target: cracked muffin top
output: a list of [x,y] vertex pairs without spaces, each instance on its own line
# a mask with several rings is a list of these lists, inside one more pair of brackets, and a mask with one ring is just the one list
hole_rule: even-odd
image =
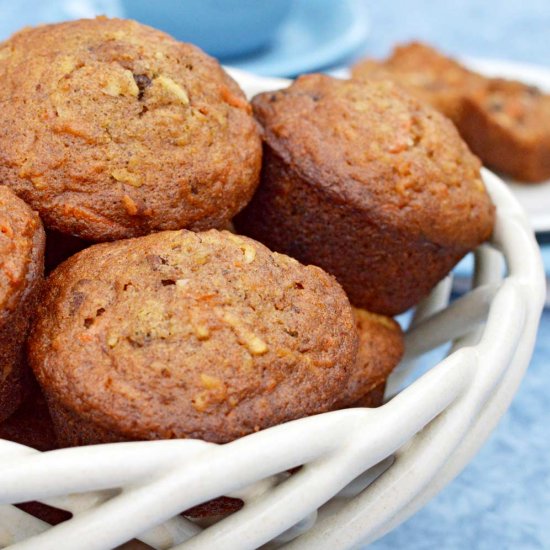
[[354,406],[371,391],[385,383],[391,372],[399,362],[404,352],[404,342],[403,335],[400,325],[390,317],[380,315],[358,308],[353,307],[353,313],[359,338],[359,345],[357,359],[346,390],[341,396],[335,408]]
[[8,188],[0,185],[0,329],[20,305],[27,292],[36,284],[36,279],[42,278],[44,245],[44,234],[39,217],[22,201],[15,196]]
[[215,230],[195,234],[186,230],[158,233],[140,238],[95,245],[70,258],[51,274],[30,341],[30,362],[55,414],[56,406],[120,439],[149,439],[185,437],[224,442],[282,422],[329,410],[347,386],[357,351],[358,338],[349,301],[335,279],[315,266],[303,266],[290,257],[272,252],[254,240]]
[[48,228],[94,241],[110,240],[146,234],[155,230],[187,228],[198,230],[222,226],[247,203],[257,184],[261,161],[261,148],[259,134],[244,94],[217,62],[192,45],[181,43],[161,32],[132,21],[101,18],[82,20],[25,29],[0,45],[0,103],[0,179],[39,212]]
[[264,128],[264,139],[270,149],[315,189],[331,195],[334,203],[354,204],[360,211],[369,211],[377,224],[383,227],[405,227],[411,238],[426,240],[441,246],[474,247],[491,233],[493,221],[493,207],[481,179],[479,161],[469,150],[450,121],[432,108],[423,104],[390,81],[376,80],[360,82],[336,79],[322,74],[299,77],[288,89],[260,94],[252,101],[255,115]]

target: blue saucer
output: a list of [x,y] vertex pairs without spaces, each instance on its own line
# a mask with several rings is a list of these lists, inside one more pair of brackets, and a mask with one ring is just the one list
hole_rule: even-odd
[[[231,59],[222,59],[225,64],[265,76],[294,76],[335,65],[363,47],[369,31],[369,22],[365,0],[294,0],[290,13],[269,47],[248,56]],[[95,13],[103,13],[109,16],[120,16],[122,12],[121,2],[117,0],[94,0],[94,2],[40,2],[36,0],[24,0],[20,2],[2,2],[3,17],[0,21],[0,38],[4,39],[24,25],[33,25],[83,17],[93,17]]]
[[361,0],[301,0],[293,5],[292,12],[277,34],[270,47],[253,55],[231,60],[224,60],[225,64],[260,75],[269,76],[293,76],[334,65],[350,55],[363,46],[370,27],[365,2]]

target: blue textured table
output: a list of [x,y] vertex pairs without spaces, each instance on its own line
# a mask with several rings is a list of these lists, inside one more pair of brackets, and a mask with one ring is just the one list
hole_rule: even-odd
[[[534,356],[521,387],[511,407],[483,449],[457,479],[423,509],[408,521],[370,547],[375,550],[398,549],[416,550],[437,548],[443,550],[468,549],[550,549],[550,310],[546,309],[543,315]],[[425,0],[410,2],[392,0],[387,2],[369,2],[372,28],[363,53],[375,56],[386,56],[394,43],[419,38],[432,43],[452,54],[506,59],[550,66],[550,4],[549,0],[436,2]],[[545,250],[547,274],[550,270],[550,251]]]

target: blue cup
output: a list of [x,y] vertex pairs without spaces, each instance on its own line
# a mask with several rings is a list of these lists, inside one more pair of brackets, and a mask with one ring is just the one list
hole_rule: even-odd
[[208,53],[221,59],[232,58],[252,53],[268,46],[290,11],[292,0],[122,0],[121,4],[125,16],[165,31],[179,40],[196,44]]

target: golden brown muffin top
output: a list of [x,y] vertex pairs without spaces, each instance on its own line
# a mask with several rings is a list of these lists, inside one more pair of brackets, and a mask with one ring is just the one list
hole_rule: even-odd
[[33,270],[32,264],[34,257],[33,251],[36,245],[36,234],[42,231],[41,223],[38,217],[27,205],[4,186],[0,186],[0,327],[18,306],[23,295],[29,283],[28,278]]
[[264,127],[264,139],[271,148],[303,178],[324,192],[332,195],[335,202],[354,203],[359,209],[369,211],[380,226],[405,226],[412,238],[422,238],[443,246],[473,247],[479,242],[480,234],[489,237],[493,222],[493,208],[480,176],[480,162],[469,150],[450,121],[389,81],[377,80],[363,82],[339,80],[323,75],[309,75],[298,78],[288,89],[258,95],[253,101],[255,115]]
[[506,131],[512,132],[515,136],[534,146],[538,145],[542,142],[550,143],[550,95],[544,93],[536,87],[527,85],[517,81],[496,78],[494,79],[487,79],[486,86],[469,95],[467,100],[472,102],[485,111],[492,121]]
[[357,338],[351,308],[343,291],[333,278],[317,267],[303,265],[248,238],[213,230],[197,234],[185,231],[159,233],[141,238],[92,246],[69,259],[51,274],[30,342],[30,361],[43,388],[76,414],[130,439],[186,437],[223,442],[284,421],[329,410],[346,385],[357,350]]
[[512,129],[525,139],[535,142],[547,138],[550,118],[550,95],[544,94],[537,88],[517,81],[495,78],[487,78],[468,69],[455,60],[420,42],[414,42],[396,47],[389,58],[383,61],[376,61],[368,59],[361,61],[352,68],[353,77],[358,79],[379,78],[390,78],[421,99],[428,102],[455,121],[460,115],[461,104],[465,100],[476,102],[479,107],[485,109],[495,122],[504,128]]
[[186,228],[202,229],[223,224],[247,203],[257,183],[261,159],[259,134],[244,94],[217,62],[192,45],[181,43],[161,32],[133,21],[99,18],[23,29],[0,46],[0,103],[0,180],[11,187],[40,213],[47,227],[95,241],[108,240],[144,234],[154,230]]

